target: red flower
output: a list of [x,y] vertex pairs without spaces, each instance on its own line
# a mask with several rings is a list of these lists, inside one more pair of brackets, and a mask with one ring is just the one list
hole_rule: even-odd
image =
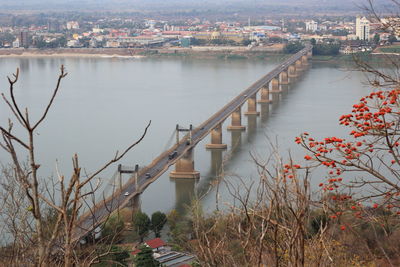
[[340,228],[342,231],[346,230],[346,227],[343,225],[341,225]]
[[312,158],[311,156],[307,155],[304,157],[304,159],[309,160],[313,159]]

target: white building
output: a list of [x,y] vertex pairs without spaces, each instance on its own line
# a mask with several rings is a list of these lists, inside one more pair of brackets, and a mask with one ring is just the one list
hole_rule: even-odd
[[18,38],[12,43],[12,47],[15,48],[19,48],[20,47],[20,43]]
[[75,29],[79,29],[79,23],[76,21],[71,21],[67,22],[66,26],[68,30]]
[[306,31],[309,32],[316,32],[318,29],[318,23],[312,20],[313,21],[308,21],[304,24],[306,24]]
[[356,36],[357,36],[359,40],[369,41],[370,39],[370,24],[369,20],[366,19],[366,17],[357,17],[356,20]]

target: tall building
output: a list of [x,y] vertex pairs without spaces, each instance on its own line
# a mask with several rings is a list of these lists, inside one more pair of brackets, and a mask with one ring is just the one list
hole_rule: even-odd
[[30,42],[29,35],[27,31],[23,31],[21,32],[20,33],[19,42],[20,47],[28,48],[30,44]]
[[369,41],[370,39],[370,23],[368,19],[365,18],[367,17],[357,17],[356,20],[356,36],[357,36],[359,40]]
[[309,32],[316,32],[318,29],[318,23],[312,20],[313,21],[308,21],[304,24],[306,24],[306,31]]

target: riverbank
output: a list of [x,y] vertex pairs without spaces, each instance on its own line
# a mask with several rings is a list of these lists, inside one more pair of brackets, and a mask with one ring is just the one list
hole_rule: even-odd
[[269,47],[258,47],[250,49],[246,47],[213,47],[171,48],[153,48],[149,49],[139,48],[60,48],[56,49],[18,48],[0,49],[0,57],[94,57],[98,58],[105,57],[135,58],[150,57],[182,57],[205,58],[238,59],[248,59],[252,58],[263,59],[272,56],[286,57],[288,55],[281,54],[281,47],[273,46]]
[[[266,60],[273,59],[280,60],[285,58],[289,55],[282,53],[281,47],[275,46],[270,47],[257,47],[253,48],[241,47],[203,47],[181,48],[153,48],[149,49],[139,48],[60,48],[56,49],[16,48],[0,49],[0,58],[9,57],[71,57],[94,58],[118,58],[135,59],[147,57],[156,58],[171,58],[178,57],[185,58],[208,59],[227,59]],[[353,62],[353,55],[341,55],[329,56],[313,55],[313,62],[336,63],[349,63]],[[385,60],[385,55],[379,54],[368,54],[361,55],[364,60],[381,62]]]

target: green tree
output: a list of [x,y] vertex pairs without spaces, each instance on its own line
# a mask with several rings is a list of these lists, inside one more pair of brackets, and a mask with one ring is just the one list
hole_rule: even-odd
[[110,249],[110,253],[104,256],[99,258],[99,264],[104,263],[108,264],[113,263],[119,263],[118,266],[123,265],[123,266],[127,266],[127,264],[125,260],[129,258],[130,256],[128,251],[118,246],[112,246]]
[[283,51],[284,53],[289,54],[294,54],[298,52],[302,49],[304,48],[304,46],[301,42],[297,41],[295,42],[291,42],[286,45]]
[[153,231],[156,237],[160,237],[160,232],[165,224],[167,220],[167,216],[163,213],[159,211],[155,212],[154,212],[151,217],[151,228]]
[[373,42],[376,44],[379,44],[380,40],[380,38],[379,34],[376,33],[373,38]]
[[247,39],[245,39],[241,41],[241,45],[246,46],[247,46],[251,44],[251,40]]
[[340,44],[339,43],[335,43],[327,44],[329,43],[324,43],[322,44],[317,44],[313,46],[313,54],[316,55],[337,55],[339,52],[340,48]]
[[396,39],[395,34],[394,36],[393,34],[389,36],[388,41],[391,45],[392,43],[397,41],[397,37]]
[[159,262],[154,259],[152,253],[153,255],[153,252],[151,248],[147,246],[143,245],[139,247],[140,252],[135,256],[134,261],[134,262],[137,267],[156,267],[160,266]]
[[140,237],[141,242],[143,242],[144,237],[148,234],[149,231],[151,226],[151,222],[150,219],[147,214],[140,211],[139,211],[135,213],[133,219],[133,225],[135,229],[136,232]]
[[312,45],[314,45],[312,46],[316,45],[316,40],[317,39],[313,38],[310,40],[311,44]]
[[105,241],[108,242],[112,241],[116,242],[120,241],[121,237],[121,234],[124,229],[124,223],[121,217],[117,214],[113,215],[104,223],[102,227],[101,234]]

